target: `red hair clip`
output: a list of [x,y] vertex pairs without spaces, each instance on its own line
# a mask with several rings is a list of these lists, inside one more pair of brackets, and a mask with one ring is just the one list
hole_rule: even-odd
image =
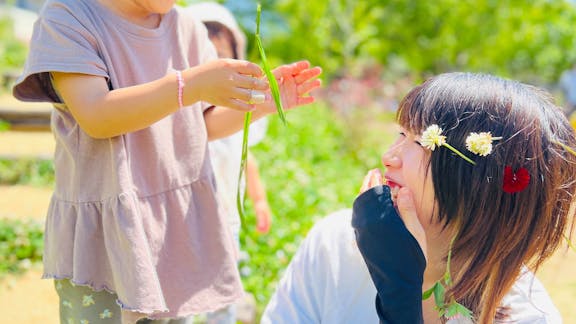
[[503,184],[503,190],[508,193],[514,193],[519,192],[525,189],[528,185],[530,181],[530,175],[527,169],[522,167],[514,172],[511,166],[506,166],[504,171]]

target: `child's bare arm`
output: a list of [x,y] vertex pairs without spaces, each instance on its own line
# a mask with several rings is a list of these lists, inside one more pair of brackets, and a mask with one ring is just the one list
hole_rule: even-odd
[[80,74],[64,73],[57,72],[52,73],[54,86],[81,128],[90,136],[96,138],[107,138],[142,129],[178,110],[178,98],[174,95],[177,82],[175,75],[170,75],[152,82],[140,85],[109,91],[106,80],[102,77]]
[[[177,92],[178,82],[175,74],[170,74],[151,82],[110,91],[104,78],[90,75],[66,73],[52,73],[54,86],[83,130],[93,138],[108,138],[145,128],[179,109]],[[243,101],[250,99],[250,92],[245,87],[261,90],[267,89],[267,83],[258,78],[263,74],[258,66],[250,62],[229,60],[215,60],[182,72],[185,84],[183,95],[184,106],[190,105],[198,101],[205,101],[217,105],[225,105],[231,108],[246,111],[253,108]]]

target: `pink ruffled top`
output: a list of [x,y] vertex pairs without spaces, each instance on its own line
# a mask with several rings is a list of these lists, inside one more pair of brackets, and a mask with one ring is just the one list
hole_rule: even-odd
[[52,129],[57,142],[54,160],[56,175],[55,189],[46,220],[44,267],[44,278],[70,278],[75,284],[88,285],[96,290],[106,289],[117,294],[119,303],[125,309],[151,314],[151,318],[179,317],[218,309],[235,301],[243,293],[236,264],[232,239],[216,199],[214,179],[207,149],[207,137],[203,114],[206,104],[199,103],[182,109],[145,129],[108,139],[93,139],[83,131],[52,88],[49,75],[51,71],[88,74],[106,78],[112,90],[151,81],[217,57],[202,24],[175,8],[164,16],[158,28],[148,29],[133,24],[115,15],[95,0],[48,0],[35,26],[29,55],[24,72],[14,88],[14,95],[21,100],[53,102]]

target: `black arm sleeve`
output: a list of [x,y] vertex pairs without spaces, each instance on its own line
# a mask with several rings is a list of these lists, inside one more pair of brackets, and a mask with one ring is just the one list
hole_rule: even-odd
[[357,245],[367,265],[369,272],[377,290],[376,307],[380,322],[388,324],[397,323],[406,324],[423,323],[422,308],[422,291],[423,275],[426,264],[426,260],[418,243],[405,226],[393,205],[389,186],[377,186],[361,194],[354,202],[352,224],[355,230]]

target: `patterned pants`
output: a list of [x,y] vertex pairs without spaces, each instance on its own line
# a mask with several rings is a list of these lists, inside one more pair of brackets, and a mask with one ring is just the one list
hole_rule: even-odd
[[[84,286],[73,285],[69,280],[55,280],[55,287],[59,296],[60,302],[60,324],[95,324],[100,323],[121,324],[121,311],[120,307],[116,302],[117,296],[104,290],[97,292],[88,287]],[[139,320],[136,324],[191,324],[195,321],[191,318],[153,320],[145,319]]]

